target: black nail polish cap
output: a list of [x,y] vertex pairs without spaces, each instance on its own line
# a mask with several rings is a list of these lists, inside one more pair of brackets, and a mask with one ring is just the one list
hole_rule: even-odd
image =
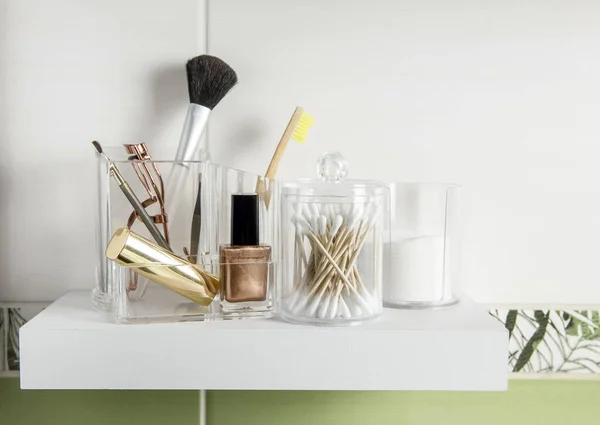
[[259,200],[257,194],[233,194],[232,198],[231,223],[231,246],[240,246],[259,245]]

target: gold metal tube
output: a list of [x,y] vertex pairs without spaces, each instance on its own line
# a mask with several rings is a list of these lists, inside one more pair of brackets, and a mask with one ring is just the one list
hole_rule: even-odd
[[128,267],[135,272],[199,304],[206,306],[210,304],[219,290],[220,282],[218,277],[183,259],[126,228],[121,228],[116,231],[111,239],[106,250],[106,257],[122,265]]

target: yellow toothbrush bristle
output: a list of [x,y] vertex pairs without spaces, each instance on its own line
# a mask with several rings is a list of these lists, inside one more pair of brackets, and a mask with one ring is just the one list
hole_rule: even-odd
[[308,131],[314,122],[314,117],[307,113],[303,113],[300,120],[296,126],[292,135],[293,139],[300,143],[304,142],[307,136]]

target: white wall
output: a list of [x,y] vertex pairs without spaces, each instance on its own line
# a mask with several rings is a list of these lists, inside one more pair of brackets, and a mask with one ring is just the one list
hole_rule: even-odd
[[479,301],[499,302],[599,303],[600,297],[597,268],[600,251],[600,180],[598,130],[600,111],[600,2],[581,0],[371,0],[307,0],[300,2],[268,0],[220,0],[209,3],[209,52],[222,56],[239,72],[240,84],[222,106],[217,108],[211,122],[211,143],[216,160],[256,171],[263,171],[295,105],[304,105],[317,119],[306,145],[291,146],[282,164],[282,176],[314,175],[314,161],[323,150],[340,150],[350,159],[352,176],[415,181],[449,181],[464,184],[465,235],[464,288]]
[[[318,119],[305,146],[292,145],[282,165],[282,176],[312,175],[317,154],[329,149],[341,149],[350,160],[352,176],[403,180],[452,181],[464,184],[465,232],[465,287],[477,300],[493,302],[600,302],[595,266],[600,249],[600,199],[596,121],[600,111],[600,2],[579,0],[406,0],[340,1],[214,0],[210,2],[209,49],[236,68],[241,82],[216,110],[211,119],[210,142],[216,161],[262,172],[295,104],[305,105]],[[187,101],[183,61],[203,51],[205,29],[204,0],[0,0],[0,301],[52,300],[69,288],[92,286],[94,264],[93,237],[94,156],[89,142],[96,138],[107,145],[142,140],[151,145],[177,143]]]
[[96,139],[108,146],[143,140],[149,144],[177,143],[188,101],[184,64],[186,59],[203,52],[205,44],[205,2],[196,0],[0,0],[0,195],[0,301],[51,301],[70,288],[92,288],[94,275],[94,230],[95,162],[91,141]]

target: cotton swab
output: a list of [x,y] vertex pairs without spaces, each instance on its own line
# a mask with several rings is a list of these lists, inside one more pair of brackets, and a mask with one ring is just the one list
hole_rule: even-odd
[[[379,204],[367,201],[366,205],[357,203],[353,204],[313,203],[296,204],[291,220],[295,228],[296,273],[303,275],[295,278],[291,293],[285,299],[286,307],[292,314],[325,320],[342,319],[348,320],[371,314],[376,310],[376,298],[369,287],[364,283],[356,265],[356,261],[368,236],[372,231],[379,217],[381,209]],[[307,241],[310,246],[309,260],[304,249]]]

